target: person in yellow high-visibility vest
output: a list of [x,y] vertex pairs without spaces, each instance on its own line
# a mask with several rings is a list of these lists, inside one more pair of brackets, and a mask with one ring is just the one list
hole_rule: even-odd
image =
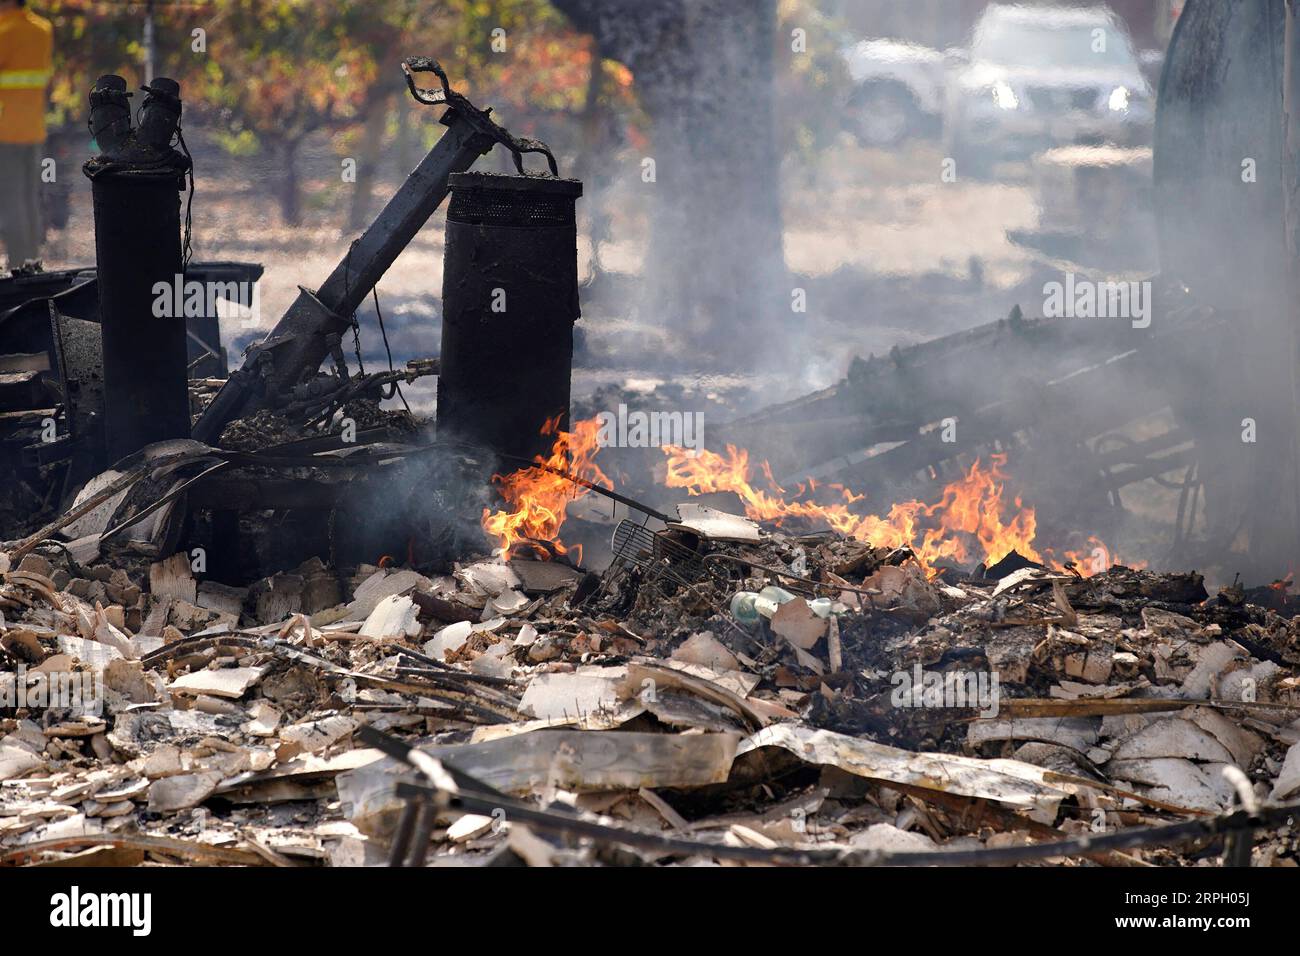
[[46,90],[52,75],[52,25],[26,8],[26,0],[0,0],[0,237],[6,249],[10,269],[20,266],[25,260],[39,258],[43,235],[40,208],[41,167],[46,136],[45,122]]

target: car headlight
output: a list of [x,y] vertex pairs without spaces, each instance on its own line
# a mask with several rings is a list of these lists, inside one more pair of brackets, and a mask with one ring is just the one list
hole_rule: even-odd
[[1006,110],[1018,109],[1019,101],[1014,90],[1004,81],[1000,80],[994,83],[991,90],[994,101],[999,108]]
[[1128,110],[1130,103],[1130,92],[1127,87],[1121,86],[1114,89],[1109,96],[1108,105],[1110,110],[1119,112]]

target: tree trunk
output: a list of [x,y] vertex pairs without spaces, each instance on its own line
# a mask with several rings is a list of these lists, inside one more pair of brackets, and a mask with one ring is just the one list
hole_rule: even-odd
[[301,224],[300,188],[297,164],[297,154],[302,139],[294,137],[281,140],[277,151],[279,155],[280,169],[278,193],[282,223],[288,226],[297,226]]
[[774,134],[772,80],[776,0],[670,0],[656,5],[622,0],[556,0],[556,5],[583,30],[596,36],[600,50],[630,66],[641,102],[653,125],[651,149],[631,174],[642,180],[646,159],[654,160],[654,181],[640,184],[652,193],[651,236],[644,271],[643,317],[671,327],[699,346],[724,346],[733,358],[747,347],[756,352],[781,315],[789,315],[790,291],[783,260],[778,153]]
[[370,210],[372,197],[391,98],[385,95],[372,103],[364,121],[357,161],[356,180],[350,197],[347,232],[355,233],[363,229],[371,220]]
[[601,272],[600,247],[610,236],[609,190],[612,183],[607,156],[619,148],[618,136],[614,131],[615,121],[608,103],[604,100],[603,63],[606,57],[597,40],[592,43],[592,67],[589,75],[581,121],[581,146],[575,163],[574,174],[584,182],[584,198],[580,211],[585,213],[591,241],[590,271],[594,277]]
[[411,115],[412,105],[405,95],[399,94],[396,102],[397,124],[395,147],[396,160],[400,177],[405,177],[414,167],[417,161],[414,152],[411,125]]
[[[1227,317],[1233,328],[1231,349],[1177,346],[1179,387],[1169,391],[1177,417],[1195,435],[1198,476],[1205,486],[1206,550],[1198,561],[1219,564],[1253,582],[1284,575],[1296,559],[1300,509],[1296,495],[1295,322],[1293,278],[1300,244],[1287,228],[1287,210],[1300,208],[1294,189],[1294,158],[1289,163],[1285,114],[1296,111],[1296,70],[1286,80],[1285,14],[1281,0],[1245,0],[1236,4],[1187,3],[1166,59],[1155,132],[1153,176],[1162,281],[1168,299],[1157,298],[1156,323],[1165,308],[1211,307]],[[1298,146],[1292,129],[1290,149],[1293,156]]]

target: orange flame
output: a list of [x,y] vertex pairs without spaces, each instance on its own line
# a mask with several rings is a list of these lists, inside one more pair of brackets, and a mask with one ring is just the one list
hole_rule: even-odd
[[971,558],[967,542],[979,543],[985,563],[995,563],[1014,549],[1029,560],[1042,561],[1032,544],[1036,529],[1035,510],[1014,498],[1014,514],[1008,514],[1002,498],[1006,455],[990,455],[990,466],[984,469],[977,459],[961,477],[944,488],[940,500],[932,505],[916,500],[894,504],[885,517],[852,513],[846,505],[864,497],[840,485],[833,485],[847,503],[823,504],[799,498],[815,488],[815,481],[797,490],[793,499],[786,499],[765,461],[761,467],[771,492],[751,485],[748,452],[728,444],[726,456],[703,450],[692,454],[679,447],[667,447],[667,486],[685,489],[691,495],[730,491],[739,497],[749,518],[779,523],[790,518],[808,518],[877,547],[911,546],[923,566],[930,570],[942,557],[965,563]]
[[1090,577],[1103,572],[1116,565],[1123,565],[1133,569],[1145,569],[1149,565],[1144,561],[1123,559],[1099,538],[1095,536],[1089,536],[1087,540],[1087,550],[1079,551],[1067,550],[1063,552],[1064,560],[1057,560],[1052,549],[1044,549],[1048,557],[1046,563],[1056,570],[1066,570],[1067,563],[1072,563],[1075,571],[1084,577]]
[[[508,555],[521,543],[528,544],[534,541],[550,542],[555,553],[566,554],[569,550],[558,537],[569,503],[588,492],[556,472],[563,472],[605,487],[613,485],[594,460],[598,447],[599,420],[594,418],[575,423],[572,431],[560,430],[558,417],[547,421],[540,434],[556,436],[549,457],[536,456],[536,463],[506,475],[494,474],[493,479],[509,509],[492,512],[485,507],[480,524],[488,534],[498,539],[502,553]],[[547,557],[545,550],[534,546],[540,556]],[[576,560],[581,561],[581,547],[575,550]]]
[[[684,489],[692,496],[714,493],[735,493],[749,518],[779,524],[790,519],[810,520],[877,547],[910,547],[923,567],[931,573],[942,559],[971,564],[978,557],[991,566],[1014,550],[1024,557],[1062,571],[1069,560],[1084,577],[1101,572],[1116,562],[1115,556],[1097,537],[1088,538],[1089,551],[1065,553],[1062,562],[1048,549],[1045,558],[1034,546],[1037,525],[1035,508],[1024,505],[1019,497],[1004,498],[1006,454],[991,454],[985,467],[978,458],[961,476],[944,487],[938,500],[930,504],[915,499],[894,504],[885,516],[855,513],[848,508],[865,497],[838,483],[826,486],[844,500],[824,505],[808,498],[818,487],[812,478],[789,493],[778,485],[767,462],[758,465],[768,488],[752,485],[749,452],[728,444],[725,456],[708,450],[693,451],[666,445],[666,487]],[[598,418],[577,422],[571,432],[560,431],[557,419],[548,421],[541,434],[555,436],[550,456],[511,474],[492,476],[509,508],[493,512],[484,508],[481,526],[499,541],[503,555],[526,543],[547,556],[534,542],[549,541],[557,554],[569,553],[558,537],[569,503],[588,492],[555,472],[565,472],[607,488],[613,484],[595,462],[600,427]]]

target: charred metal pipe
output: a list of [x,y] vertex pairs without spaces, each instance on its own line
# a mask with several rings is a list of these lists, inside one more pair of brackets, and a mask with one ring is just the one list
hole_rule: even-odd
[[568,425],[574,323],[579,316],[575,204],[583,189],[578,180],[465,172],[450,176],[451,198],[447,218],[443,291],[442,366],[438,389],[437,425],[440,437],[448,435],[493,449],[500,454],[528,459],[549,452],[554,438],[541,435],[547,420],[558,417],[562,428]]
[[121,76],[106,75],[100,77],[90,94],[90,133],[104,155],[119,155],[130,140],[131,131],[130,94],[126,90],[126,82]]
[[168,149],[178,128],[182,110],[179,85],[176,81],[163,77],[154,78],[152,85],[145,88],[148,93],[141,115],[137,139],[145,148],[162,151]]
[[172,294],[160,297],[155,287],[160,283],[170,290],[183,272],[179,195],[190,160],[170,147],[180,116],[179,86],[167,78],[156,79],[142,108],[140,128],[133,131],[125,84],[119,76],[104,76],[92,90],[90,128],[102,152],[82,167],[92,184],[105,393],[105,440],[109,461],[117,461],[156,441],[189,436],[190,426],[187,380],[187,341],[184,315],[157,314],[156,302],[176,300]]

